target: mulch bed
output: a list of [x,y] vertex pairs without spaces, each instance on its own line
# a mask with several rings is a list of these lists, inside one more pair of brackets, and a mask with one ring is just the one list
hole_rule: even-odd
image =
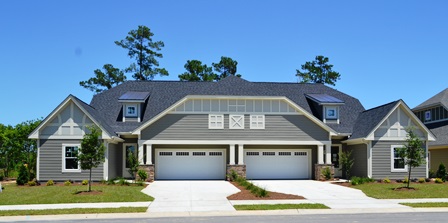
[[99,195],[103,193],[102,191],[95,191],[93,190],[89,192],[87,191],[80,191],[74,194],[79,195]]
[[269,190],[269,194],[268,197],[257,197],[243,187],[238,185],[238,183],[234,182],[229,182],[232,184],[236,187],[242,191],[227,197],[228,200],[276,200],[297,199],[305,199],[304,197],[296,195],[279,193],[275,192],[270,192]]

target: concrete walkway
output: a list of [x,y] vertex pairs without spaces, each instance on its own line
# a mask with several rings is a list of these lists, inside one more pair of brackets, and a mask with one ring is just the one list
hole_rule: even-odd
[[235,211],[231,203],[227,200],[227,196],[237,193],[241,191],[226,181],[155,181],[141,191],[155,198],[155,199],[149,207],[148,212],[186,212],[219,211]]
[[290,194],[301,195],[313,203],[321,203],[333,209],[373,209],[371,208],[379,209],[412,209],[404,205],[400,205],[396,202],[385,200],[381,200],[368,197],[360,190],[337,185],[327,182],[323,182],[311,180],[280,180],[276,181],[270,180],[262,181],[264,180],[254,180],[253,183],[270,191]]

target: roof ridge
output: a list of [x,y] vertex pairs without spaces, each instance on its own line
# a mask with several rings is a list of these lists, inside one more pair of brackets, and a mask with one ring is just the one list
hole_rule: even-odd
[[402,101],[402,99],[398,99],[400,100],[396,100],[382,105],[371,108],[363,111],[362,113],[377,109],[387,106],[391,104],[394,104],[400,102],[398,101]]

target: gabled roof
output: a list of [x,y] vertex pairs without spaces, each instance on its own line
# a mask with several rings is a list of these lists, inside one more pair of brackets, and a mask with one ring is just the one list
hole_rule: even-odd
[[360,114],[353,129],[353,133],[349,140],[364,139],[369,139],[382,123],[399,107],[403,108],[411,117],[412,120],[417,123],[418,127],[422,129],[427,132],[429,141],[435,140],[435,136],[433,134],[414,114],[402,99],[395,101],[364,111]]
[[441,121],[443,122],[438,122],[427,124],[426,125],[436,137],[437,139],[438,140],[429,143],[429,146],[448,146],[448,121]]
[[58,114],[63,107],[71,101],[76,105],[104,132],[110,138],[114,137],[116,135],[115,134],[112,128],[108,125],[97,111],[89,105],[84,102],[76,97],[72,95],[69,95],[66,99],[55,108],[41,123],[29,136],[29,138],[36,139],[38,138],[38,134],[39,130],[43,127]]
[[434,106],[439,104],[443,106],[447,109],[448,109],[448,88],[447,88],[420,104],[411,110],[419,110]]
[[[305,94],[325,94],[340,99],[346,103],[340,107],[340,124],[326,124],[331,128],[339,133],[350,133],[358,115],[365,109],[357,99],[322,84],[283,83],[271,82],[250,82],[234,76],[229,76],[218,82],[195,82],[173,81],[128,81],[115,87],[94,96],[90,104],[103,117],[105,122],[116,132],[131,132],[143,124],[152,119],[173,105],[189,95],[224,96],[270,97],[285,97],[308,113],[313,115],[319,117],[312,109],[312,107],[306,98]],[[143,116],[141,122],[121,122],[118,118],[123,105],[117,100],[128,91],[149,92],[150,96],[147,100]]]

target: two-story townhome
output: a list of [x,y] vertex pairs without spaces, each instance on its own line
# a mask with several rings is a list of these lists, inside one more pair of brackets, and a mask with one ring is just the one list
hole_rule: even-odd
[[[217,82],[149,81],[129,81],[94,96],[89,105],[70,94],[41,124],[29,137],[38,140],[37,180],[81,180],[87,178],[88,171],[81,170],[75,155],[88,125],[97,125],[102,131],[102,139],[106,145],[105,162],[92,172],[95,180],[129,177],[127,158],[130,150],[136,153],[141,167],[149,173],[151,180],[184,179],[225,179],[228,172],[234,170],[250,179],[322,179],[322,168],[330,167],[336,176],[340,176],[339,153],[344,150],[353,150],[355,162],[351,175],[379,178],[405,178],[408,170],[395,151],[405,143],[406,127],[412,126],[425,143],[435,138],[401,99],[366,111],[359,100],[322,84],[281,83],[269,82],[250,82],[238,77],[231,76]],[[423,165],[412,172],[412,177],[427,177],[427,166]]]
[[429,143],[429,166],[430,170],[436,171],[440,163],[443,163],[446,167],[448,164],[448,88],[447,88],[422,103],[414,108],[413,111],[416,115],[427,127],[436,136],[437,140]]

